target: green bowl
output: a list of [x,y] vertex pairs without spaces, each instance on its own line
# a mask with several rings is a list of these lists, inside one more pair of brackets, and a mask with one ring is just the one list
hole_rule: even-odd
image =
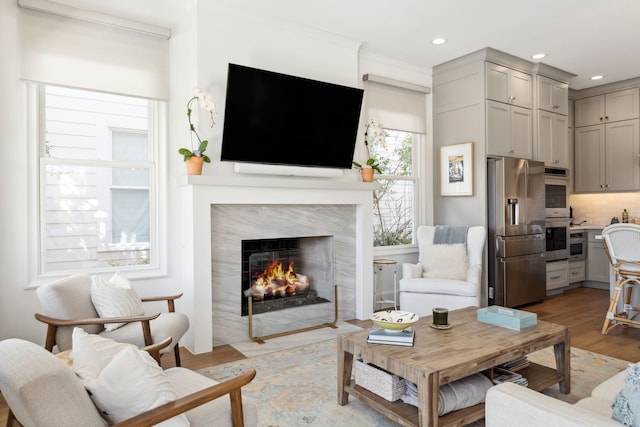
[[401,331],[411,326],[419,320],[419,316],[413,313],[407,311],[393,310],[388,310],[384,311],[379,311],[372,314],[370,318],[374,323],[382,328],[392,331]]

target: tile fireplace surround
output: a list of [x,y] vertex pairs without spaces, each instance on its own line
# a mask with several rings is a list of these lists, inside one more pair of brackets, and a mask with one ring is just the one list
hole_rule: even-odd
[[[214,346],[248,340],[248,318],[240,314],[241,274],[241,240],[246,239],[333,235],[336,278],[339,305],[338,320],[369,318],[373,305],[372,194],[375,184],[337,179],[278,177],[245,177],[183,176],[179,178],[182,211],[182,278],[184,296],[180,300],[179,308],[189,315],[192,326],[181,343],[194,353],[208,352]],[[332,321],[334,316],[333,302],[313,308],[304,307],[259,314],[253,317],[253,336],[267,335],[289,329],[294,329]]]

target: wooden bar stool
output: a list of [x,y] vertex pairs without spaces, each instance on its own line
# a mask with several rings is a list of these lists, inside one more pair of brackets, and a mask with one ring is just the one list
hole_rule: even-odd
[[[606,334],[614,327],[620,325],[626,325],[640,328],[640,321],[634,319],[640,312],[640,308],[633,307],[633,291],[636,285],[640,285],[640,225],[622,223],[607,226],[602,233],[603,243],[611,264],[616,281],[615,287],[601,333]],[[618,301],[624,291],[624,306],[622,311],[618,311]]]

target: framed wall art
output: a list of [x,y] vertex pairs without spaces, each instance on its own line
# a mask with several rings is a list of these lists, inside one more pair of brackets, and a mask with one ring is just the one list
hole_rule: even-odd
[[473,161],[474,157],[473,148],[473,142],[465,142],[441,147],[440,160],[440,172],[441,196],[473,196],[473,184],[474,166]]

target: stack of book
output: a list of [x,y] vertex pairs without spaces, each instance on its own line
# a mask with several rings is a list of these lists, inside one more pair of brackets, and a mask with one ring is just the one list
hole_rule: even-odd
[[528,387],[528,380],[520,374],[511,371],[503,368],[497,367],[493,367],[493,380],[494,384],[499,384],[505,382],[512,382],[521,386]]
[[521,357],[513,360],[509,362],[504,363],[498,366],[499,367],[508,370],[512,372],[516,372],[521,370],[529,366],[530,362],[526,356]]
[[367,342],[369,343],[395,345],[408,346],[413,346],[415,333],[413,327],[410,327],[401,331],[390,331],[382,328],[374,327],[369,332]]

